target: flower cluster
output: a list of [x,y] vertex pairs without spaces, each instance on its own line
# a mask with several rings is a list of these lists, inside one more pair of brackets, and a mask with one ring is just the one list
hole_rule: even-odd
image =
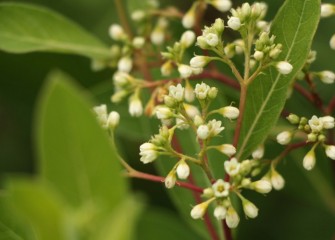
[[306,143],[312,143],[313,145],[309,152],[305,156],[303,160],[303,165],[305,169],[310,170],[314,168],[316,162],[315,151],[316,147],[321,144],[324,149],[327,156],[335,161],[335,145],[326,145],[326,131],[334,128],[335,124],[334,117],[330,116],[318,117],[314,115],[309,119],[304,117],[300,117],[294,114],[290,114],[287,118],[290,123],[297,126],[294,130],[290,131],[286,131],[282,132],[277,135],[277,142],[282,145],[286,145],[290,143],[294,135],[298,130],[306,134]]

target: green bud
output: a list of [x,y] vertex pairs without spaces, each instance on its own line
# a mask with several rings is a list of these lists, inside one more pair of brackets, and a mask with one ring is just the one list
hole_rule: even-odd
[[300,121],[300,119],[297,115],[293,114],[289,114],[289,115],[286,119],[292,124],[298,124]]
[[317,135],[313,133],[309,133],[311,134],[308,134],[307,139],[308,137],[308,142],[315,142],[317,139]]
[[323,142],[326,140],[326,136],[324,134],[320,134],[318,137],[318,141]]
[[213,27],[216,31],[218,34],[220,36],[224,30],[224,21],[222,19],[218,18],[217,18],[214,23],[213,26]]

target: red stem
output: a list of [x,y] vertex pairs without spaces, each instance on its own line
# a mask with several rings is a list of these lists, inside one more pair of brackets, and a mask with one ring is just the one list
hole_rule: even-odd
[[313,103],[314,103],[314,99],[312,95],[300,85],[296,83],[294,85],[295,90],[296,90],[309,101]]
[[327,108],[326,108],[325,112],[328,116],[329,115],[334,111],[335,107],[335,95],[330,101]]

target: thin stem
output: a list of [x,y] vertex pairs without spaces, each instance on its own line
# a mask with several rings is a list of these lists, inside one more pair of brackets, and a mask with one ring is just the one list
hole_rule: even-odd
[[128,21],[126,16],[127,16],[126,12],[123,5],[124,1],[120,0],[114,0],[116,7],[119,18],[122,26],[125,30],[129,37],[132,38],[132,34],[133,35]]
[[241,93],[240,98],[239,109],[240,113],[238,118],[237,121],[236,127],[234,135],[233,145],[236,147],[237,147],[240,135],[242,125],[243,117],[245,109],[246,100],[247,92],[247,85],[243,84],[241,86]]
[[285,157],[293,150],[303,147],[309,144],[305,141],[301,142],[288,145],[282,153],[276,158],[272,161],[272,165],[273,163],[275,167],[284,157]]
[[313,98],[313,101],[316,107],[322,111],[324,113],[326,111],[323,106],[323,102],[321,98],[318,93],[317,93],[315,84],[312,80],[310,74],[306,73],[305,75],[305,79],[309,86],[311,94]]
[[328,116],[329,115],[335,110],[335,95],[330,101],[327,108],[326,108],[325,112]]

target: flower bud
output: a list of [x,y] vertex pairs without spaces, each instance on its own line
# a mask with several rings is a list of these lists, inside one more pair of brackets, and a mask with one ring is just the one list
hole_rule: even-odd
[[206,198],[212,198],[214,196],[214,192],[212,188],[210,186],[209,188],[205,188],[203,191],[203,192],[202,196]]
[[218,91],[219,90],[215,87],[211,87],[208,92],[208,97],[211,99],[215,99],[217,95]]
[[293,66],[289,63],[286,61],[281,61],[277,63],[276,66],[277,69],[280,74],[286,75],[290,73],[291,73],[292,69],[293,71]]
[[284,131],[280,133],[276,136],[278,137],[276,138],[278,143],[282,145],[287,145],[289,142],[290,144],[290,142],[292,138],[292,133],[289,131]]
[[327,156],[333,160],[335,160],[335,146],[333,145],[329,145],[325,146],[325,152]]
[[211,46],[208,45],[206,40],[204,36],[199,36],[198,35],[197,40],[196,44],[201,48],[203,49],[207,49]]
[[218,147],[217,149],[221,152],[229,157],[233,156],[236,152],[236,148],[233,145],[229,144],[223,144],[219,146]]
[[127,56],[125,57],[123,57],[119,60],[118,65],[118,69],[120,72],[124,72],[129,73],[131,70],[133,66],[133,62],[131,58]]
[[140,161],[144,163],[145,164],[152,162],[158,157],[158,154],[156,150],[157,148],[154,144],[150,143],[145,143],[140,146],[140,157],[141,155]]
[[137,117],[141,116],[143,112],[143,108],[142,103],[138,96],[136,95],[134,95],[129,98],[129,112],[131,116],[133,116]]
[[335,15],[335,6],[331,4],[325,3],[323,4],[321,4],[321,17],[324,18],[332,16],[334,13]]
[[220,37],[221,35],[224,30],[224,21],[222,19],[218,18],[217,18],[214,23],[212,27],[213,27],[218,34]]
[[314,148],[312,148],[305,156],[303,160],[303,167],[307,170],[312,170],[314,168],[316,160],[315,155]]
[[243,210],[246,216],[250,218],[256,218],[258,215],[258,208],[250,201],[244,198],[242,198],[242,202]]
[[186,13],[182,19],[182,24],[185,28],[189,28],[188,29],[193,27],[195,23],[196,18],[195,14],[195,10],[194,6],[193,8],[194,4],[187,13],[186,11]]
[[320,72],[319,71],[318,76],[319,76],[321,81],[326,84],[333,84],[335,80],[335,76],[334,72],[330,71],[326,71],[328,70]]
[[93,110],[96,113],[97,119],[99,123],[103,128],[107,128],[108,127],[108,123],[107,108],[106,104],[102,104],[102,105],[94,107]]
[[190,214],[193,219],[198,219],[202,218],[205,214],[209,204],[210,203],[215,199],[213,198],[211,199],[210,199],[193,207]]
[[163,119],[168,119],[172,118],[174,114],[173,114],[172,110],[168,107],[160,105],[155,108],[155,112],[158,119],[165,120]]
[[223,115],[225,117],[232,120],[235,119],[237,119],[239,115],[239,109],[235,107],[229,106],[225,106],[227,107],[224,107],[220,109],[219,108],[219,113]]
[[198,126],[202,125],[204,122],[201,116],[200,115],[196,115],[194,118],[194,120],[193,120],[195,125]]
[[331,38],[329,43],[331,48],[334,50],[335,50],[335,33]]
[[161,72],[163,76],[167,76],[171,75],[173,68],[172,62],[170,61],[166,61],[161,67]]
[[236,228],[238,226],[240,219],[237,213],[233,207],[231,206],[229,206],[226,214],[226,223],[229,228]]
[[120,116],[118,112],[114,111],[112,111],[108,116],[107,123],[108,127],[112,129],[113,129],[119,124]]
[[289,115],[286,119],[292,124],[298,124],[300,121],[300,119],[297,115],[293,114],[289,114]]
[[186,160],[180,160],[180,162],[177,167],[176,172],[177,172],[177,176],[181,179],[187,179],[190,173],[190,169],[188,165],[185,161]]
[[225,219],[227,210],[226,209],[225,207],[221,206],[217,206],[214,210],[214,215],[217,220],[221,220]]
[[123,29],[120,25],[116,24],[112,24],[109,29],[109,34],[112,39],[117,41],[124,40],[126,37],[126,35]]
[[197,129],[197,134],[198,138],[204,140],[208,138],[210,133],[209,130],[208,126],[206,125],[200,125]]
[[189,81],[187,79],[185,86],[185,93],[184,97],[187,102],[193,102],[195,98],[194,90]]
[[193,57],[190,61],[190,66],[194,68],[202,68],[206,66],[211,60],[211,58],[206,56],[195,56],[197,57]]
[[180,64],[182,65],[179,65],[178,69],[179,73],[182,78],[189,78],[192,74],[192,68],[189,66],[184,64]]
[[212,0],[211,3],[212,5],[220,11],[222,12],[226,12],[230,10],[232,6],[232,4],[230,0]]
[[137,11],[132,12],[131,17],[132,20],[138,22],[142,21],[145,17],[145,15],[146,15],[144,11],[140,10],[135,10]]
[[142,37],[135,37],[132,42],[132,43],[134,47],[134,48],[139,49],[140,49],[144,46],[145,42],[145,39]]
[[166,188],[170,189],[174,187],[176,183],[176,174],[174,169],[172,170],[171,170],[167,176],[164,181]]
[[259,145],[252,153],[252,157],[255,159],[261,159],[264,155],[264,147],[263,145]]
[[185,32],[184,32],[181,37],[180,43],[186,48],[190,47],[194,42],[195,41],[195,37],[196,37],[194,32],[189,30]]
[[264,53],[261,51],[255,51],[254,56],[254,58],[258,61],[262,60],[264,56]]
[[216,47],[218,45],[219,41],[218,35],[213,33],[208,33],[204,36],[205,38],[205,40],[208,45],[212,47]]
[[317,134],[313,133],[309,133],[307,136],[307,138],[308,140],[306,141],[311,142],[316,142],[318,138]]
[[270,180],[272,185],[275,190],[280,190],[284,187],[285,183],[285,181],[283,177],[273,168],[271,170],[271,175]]
[[272,190],[272,186],[270,182],[267,180],[262,179],[251,183],[251,188],[260,193],[264,193],[262,194],[268,193]]
[[239,18],[237,17],[230,17],[230,18],[227,23],[230,28],[234,30],[238,30],[241,26],[241,22]]
[[326,129],[330,129],[334,128],[335,124],[335,120],[334,117],[330,116],[325,116],[320,118],[323,124],[323,128]]
[[163,43],[165,39],[164,29],[160,28],[158,28],[156,27],[151,33],[150,38],[151,42],[156,45],[160,45],[163,44]]

